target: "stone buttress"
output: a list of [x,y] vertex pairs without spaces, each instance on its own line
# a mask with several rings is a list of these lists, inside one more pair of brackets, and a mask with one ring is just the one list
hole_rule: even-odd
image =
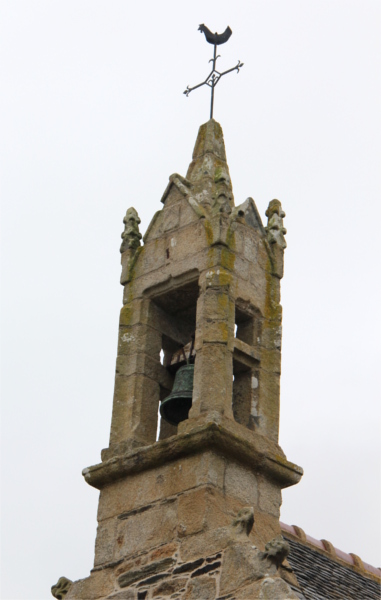
[[[280,280],[283,275],[284,234],[282,206],[278,200],[272,200],[266,213],[268,220],[265,228],[251,197],[235,208],[221,127],[212,119],[200,127],[191,163],[185,178],[177,174],[171,175],[162,199],[163,208],[155,214],[141,243],[140,220],[134,207],[127,210],[121,248],[124,297],[120,318],[114,399],[109,447],[102,451],[102,462],[83,471],[86,482],[100,490],[94,567],[89,577],[74,583],[62,577],[65,599],[129,599],[174,598],[193,599],[240,598],[294,598],[297,585],[285,561],[288,546],[281,536],[279,521],[282,488],[298,483],[303,470],[288,461],[278,444],[282,313],[280,302]],[[178,357],[186,357],[194,359],[194,380],[192,404],[188,418],[176,426],[158,418],[159,403],[171,393]]]

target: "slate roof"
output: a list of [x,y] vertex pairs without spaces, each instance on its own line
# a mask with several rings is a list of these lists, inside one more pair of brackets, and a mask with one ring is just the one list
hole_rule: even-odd
[[316,540],[305,535],[302,530],[281,523],[282,533],[290,545],[290,553],[288,557],[288,561],[300,585],[300,591],[292,586],[296,594],[303,600],[381,600],[381,570],[362,562],[356,555],[348,555],[336,549],[328,542]]

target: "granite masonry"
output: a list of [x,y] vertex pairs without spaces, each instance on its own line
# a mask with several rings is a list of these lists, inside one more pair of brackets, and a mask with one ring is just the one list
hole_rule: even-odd
[[[278,444],[282,322],[280,295],[286,229],[283,224],[285,214],[279,200],[271,200],[266,214],[268,222],[264,227],[252,198],[235,207],[221,126],[212,119],[200,127],[187,175],[172,174],[162,199],[163,207],[154,216],[142,240],[136,208],[127,209],[121,247],[123,300],[120,318],[113,407],[109,447],[101,452],[101,462],[82,471],[86,482],[100,491],[94,566],[87,578],[74,582],[62,577],[52,589],[53,597],[67,600],[178,599],[188,600],[289,599],[303,598],[301,587],[287,558],[291,546],[282,534],[279,518],[282,488],[296,484],[302,476],[302,469],[288,460]],[[159,405],[171,392],[178,369],[185,364],[194,364],[193,396],[188,418],[174,425],[159,417]]]

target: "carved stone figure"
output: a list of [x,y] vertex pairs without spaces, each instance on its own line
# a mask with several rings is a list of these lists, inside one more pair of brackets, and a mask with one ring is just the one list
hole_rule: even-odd
[[263,558],[268,558],[272,562],[279,568],[284,560],[288,555],[290,551],[290,547],[287,541],[280,535],[273,539],[265,545],[265,552],[261,553]]
[[277,244],[280,248],[285,249],[287,246],[284,236],[287,232],[286,228],[283,227],[283,219],[286,215],[282,209],[281,202],[275,199],[270,202],[268,208],[265,213],[268,218],[268,221],[266,229],[268,242],[271,244]]
[[121,253],[129,249],[136,250],[140,245],[140,241],[142,237],[139,231],[139,225],[141,221],[136,210],[131,206],[127,211],[123,221],[125,225],[125,229],[121,236],[123,240],[120,249]]
[[54,597],[58,600],[63,600],[64,598],[68,592],[73,582],[65,577],[60,577],[57,583],[51,587],[51,592],[53,596]]
[[249,535],[253,527],[254,523],[254,512],[253,507],[245,507],[239,511],[236,518],[232,521],[232,525],[235,531],[236,535],[244,534],[247,536]]

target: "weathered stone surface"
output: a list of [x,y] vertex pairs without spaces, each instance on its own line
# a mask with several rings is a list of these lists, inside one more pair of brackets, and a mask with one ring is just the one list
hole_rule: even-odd
[[153,591],[153,598],[160,596],[168,596],[177,592],[185,588],[187,582],[187,578],[179,578],[177,579],[167,580],[156,587]]
[[197,420],[190,420],[180,423],[179,428],[181,432],[176,436],[149,446],[136,450],[125,456],[112,458],[103,463],[84,469],[83,474],[87,482],[95,487],[101,488],[106,484],[136,472],[150,469],[167,462],[176,460],[181,457],[198,454],[201,446],[205,451],[212,450],[219,454],[251,466],[260,472],[267,473],[267,476],[282,487],[295,484],[299,481],[303,473],[302,469],[296,465],[287,461],[280,447],[266,437],[247,430],[230,419],[213,414],[200,415],[199,425]]
[[180,496],[178,507],[178,532],[180,537],[182,537],[200,532],[206,529],[211,529],[220,527],[226,525],[230,519],[227,513],[227,506],[222,492],[210,486],[207,486],[200,489],[194,490]]
[[106,600],[135,600],[136,595],[135,590],[131,589],[127,589],[107,597]]
[[230,538],[229,534],[230,534],[228,527],[221,527],[217,529],[207,530],[201,535],[196,535],[184,537],[182,540],[180,550],[180,557],[182,561],[187,562],[196,560],[201,556],[206,556],[214,554],[226,548]]
[[114,583],[113,573],[108,570],[94,572],[87,578],[74,582],[64,600],[96,600],[107,596],[116,591]]
[[280,488],[276,484],[269,481],[266,477],[260,476],[258,482],[258,506],[261,511],[265,513],[273,515],[278,518],[280,514],[280,508],[282,501],[281,492]]
[[257,505],[258,501],[258,492],[257,477],[253,474],[252,470],[245,466],[238,463],[229,461],[226,466],[225,479],[225,489],[227,494],[240,500],[244,504],[253,505]]
[[189,581],[186,591],[183,596],[184,600],[214,600],[216,596],[216,584],[215,580],[210,578],[211,577],[203,576]]
[[[116,598],[139,600],[157,597],[214,600],[218,594],[233,594],[237,598],[258,598],[281,590],[277,570],[282,552],[267,543],[279,534],[280,489],[298,482],[303,471],[287,460],[278,444],[281,331],[280,278],[283,274],[284,214],[278,201],[270,203],[266,229],[251,198],[235,209],[221,127],[213,119],[200,128],[187,178],[173,173],[163,196],[163,209],[155,214],[140,247],[139,218],[133,208],[126,213],[122,247],[123,306],[120,319],[110,446],[102,452],[102,463],[84,470],[85,481],[100,490],[95,565],[90,577],[71,586],[72,600]],[[158,406],[172,389],[176,365],[173,357],[194,338],[195,368],[192,407],[187,420],[174,427],[162,422],[157,442]]]
[[51,587],[51,594],[58,600],[63,600],[67,594],[73,582],[65,577],[60,577],[57,583]]
[[97,530],[97,534],[95,546],[95,552],[94,567],[113,561],[117,522],[116,518],[112,518],[99,522]]
[[288,231],[283,227],[283,219],[286,215],[282,208],[280,201],[275,199],[275,200],[270,201],[268,208],[266,211],[266,216],[268,217],[268,221],[266,229],[267,234],[267,238],[270,244],[277,244],[281,249],[285,249],[287,245],[284,236]]
[[198,487],[208,484],[222,488],[224,480],[225,463],[222,457],[212,452],[205,451],[205,453],[182,457],[179,462],[165,462],[153,469],[131,474],[127,478],[118,480],[101,491],[98,510],[98,517],[100,521],[123,513],[144,507],[161,500]]
[[124,251],[129,249],[134,250],[140,246],[140,241],[142,237],[139,231],[139,225],[141,221],[136,210],[132,207],[127,210],[125,217],[123,218],[123,222],[125,225],[125,229],[121,236],[122,238],[122,243],[120,248],[120,252],[123,253]]
[[281,578],[277,577],[272,578],[268,577],[267,578],[245,586],[239,590],[234,592],[234,600],[297,600],[298,598],[287,584]]
[[253,507],[245,507],[238,512],[237,516],[233,519],[232,524],[234,531],[235,537],[247,536],[251,533],[254,523],[254,512]]
[[119,576],[118,580],[118,584],[123,588],[128,586],[137,581],[144,580],[149,576],[155,574],[161,573],[167,570],[176,563],[172,558],[165,558],[163,560],[151,563],[142,567],[139,569],[131,570]]
[[136,552],[151,548],[171,541],[176,537],[177,523],[177,500],[170,500],[164,503],[156,505],[149,509],[119,520],[116,533],[116,545],[114,553],[114,559],[117,560],[120,558],[134,555]]
[[201,566],[204,562],[204,558],[200,558],[195,561],[181,564],[173,570],[173,575],[177,574],[186,573],[194,570]]
[[262,559],[260,551],[248,542],[233,544],[225,550],[220,582],[220,595],[226,594],[246,584],[262,578],[268,575],[275,575],[277,570],[276,566]]
[[285,600],[298,600],[298,596],[296,596],[287,583],[280,578],[275,578],[267,577],[261,585],[259,596],[259,600],[276,600],[280,599]]
[[262,553],[263,558],[266,559],[275,564],[278,569],[290,552],[290,548],[288,542],[280,535],[279,535],[266,544],[264,553]]

